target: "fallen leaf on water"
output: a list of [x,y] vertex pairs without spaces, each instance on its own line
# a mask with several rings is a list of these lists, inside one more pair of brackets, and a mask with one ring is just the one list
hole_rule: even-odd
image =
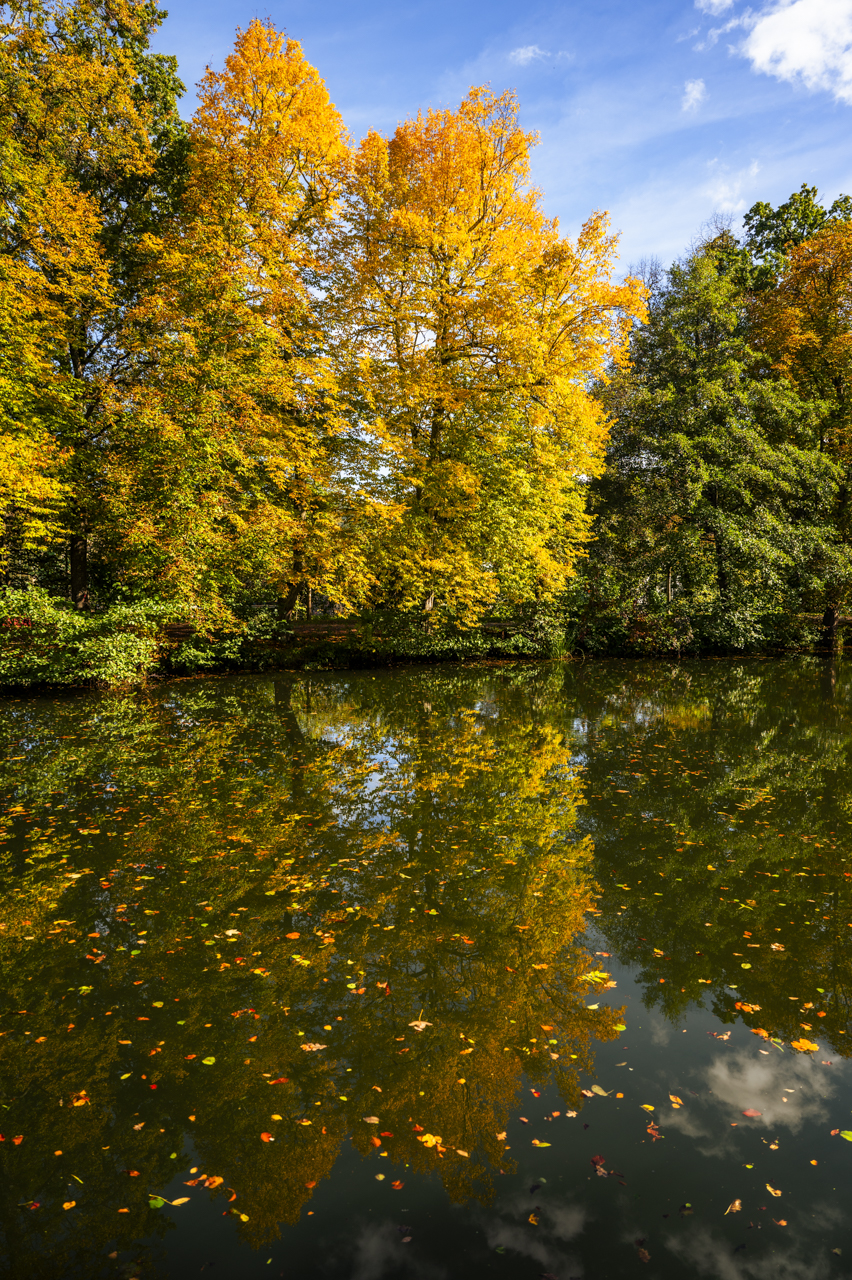
[[725,1216],[729,1213],[735,1213],[742,1210],[742,1204],[740,1199],[735,1199],[728,1207],[725,1212]]
[[655,1108],[652,1104],[640,1104],[642,1108],[648,1112],[652,1112]]
[[767,1183],[765,1188],[775,1197],[779,1197],[782,1195],[782,1191],[778,1189],[774,1189],[771,1185]]
[[297,940],[300,936],[300,932],[291,932],[286,935],[288,940]]
[[750,1108],[740,1113],[744,1116],[748,1118],[754,1118],[759,1117],[763,1114],[756,1109]]
[[326,1048],[327,1046],[323,1044],[308,1042],[310,1043],[302,1043],[300,1047],[302,1050],[309,1051],[318,1051]]
[[216,1060],[214,1056],[209,1056],[211,1057],[206,1057],[201,1060],[203,1064],[208,1065],[214,1065]]
[[[602,1097],[606,1097],[610,1095],[600,1086],[595,1083],[592,1087],[592,1092]],[[610,1093],[613,1091],[609,1091]]]
[[469,1158],[469,1154],[467,1151],[460,1149],[456,1149],[456,1153],[465,1158]]
[[671,1101],[674,1108],[678,1108],[683,1105],[682,1099],[676,1095],[670,1094],[669,1096]]
[[641,1260],[646,1263],[650,1261],[650,1255],[645,1249],[640,1247],[638,1250],[638,1255]]
[[20,1145],[23,1140],[23,1135],[19,1135],[12,1138],[15,1145]]
[[189,1202],[190,1197],[182,1197],[170,1202],[174,1206],[178,1206]]
[[377,1174],[376,1176],[375,1174],[375,1179],[380,1181],[385,1180],[385,1175],[383,1174]]
[[417,1139],[425,1146],[430,1148],[441,1144],[441,1137],[429,1133],[425,1133]]
[[427,1027],[433,1025],[432,1023],[421,1019],[417,1019],[410,1023],[408,1025],[414,1028],[416,1031],[421,1032]]
[[365,1123],[372,1124],[379,1124],[379,1118],[374,1116],[365,1116],[361,1118]]
[[849,1141],[852,1141],[852,1130],[848,1130],[844,1131],[840,1131],[840,1136]]
[[539,1220],[535,1213],[530,1213],[528,1220],[532,1225],[538,1225]]
[[551,1146],[551,1143],[541,1141],[537,1139],[532,1139],[532,1145],[538,1148],[542,1148]]
[[392,1183],[392,1188],[396,1190],[402,1189],[404,1185],[404,1181],[398,1180],[393,1182]]
[[262,1141],[267,1143],[273,1140],[272,1134],[268,1132],[262,1132],[260,1135]]
[[141,1130],[146,1122],[142,1121],[134,1125],[133,1128],[135,1131]]
[[777,1225],[786,1227],[787,1223],[787,1220],[774,1220],[773,1218],[773,1222]]
[[496,1138],[500,1141],[505,1141],[507,1134],[505,1130],[496,1134]]
[[814,1052],[818,1050],[818,1045],[802,1037],[801,1039],[791,1042],[791,1046],[799,1052]]
[[63,1210],[69,1210],[76,1206],[76,1201],[72,1200],[63,1203]]

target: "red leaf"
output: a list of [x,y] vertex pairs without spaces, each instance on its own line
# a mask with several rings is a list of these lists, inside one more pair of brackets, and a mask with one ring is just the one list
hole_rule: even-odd
[[741,1114],[746,1117],[751,1118],[759,1117],[763,1114],[759,1111],[752,1108],[744,1110]]

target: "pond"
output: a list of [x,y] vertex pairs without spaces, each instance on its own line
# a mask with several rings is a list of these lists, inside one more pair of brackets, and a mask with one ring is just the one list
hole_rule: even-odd
[[143,693],[2,700],[3,875],[0,911],[0,1161],[4,1274],[17,1277],[328,1277],[334,1280],[644,1276],[808,1280],[851,1275],[852,1237],[846,1203],[852,1148],[849,1003],[852,986],[852,663],[801,659],[696,663],[540,664],[274,675],[175,682]]

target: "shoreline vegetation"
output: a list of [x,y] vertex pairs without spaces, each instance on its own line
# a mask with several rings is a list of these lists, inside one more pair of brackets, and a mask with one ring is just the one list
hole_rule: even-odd
[[777,207],[755,203],[738,233],[717,216],[676,263],[642,262],[621,275],[607,213],[594,210],[574,238],[563,236],[529,177],[535,135],[520,128],[517,96],[474,85],[457,108],[419,112],[392,133],[353,139],[298,42],[258,19],[239,32],[222,69],[207,68],[191,120],[181,118],[177,60],[148,46],[166,15],[147,0],[40,0],[3,7],[0,28],[0,689],[137,685],[152,677],[443,660],[593,657],[679,657],[839,650],[852,608],[852,199],[842,194],[828,207],[807,183]]

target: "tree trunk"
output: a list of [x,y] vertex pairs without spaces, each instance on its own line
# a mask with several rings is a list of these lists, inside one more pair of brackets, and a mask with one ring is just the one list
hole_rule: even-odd
[[670,564],[668,569],[667,586],[667,601],[670,605],[672,601],[672,568]]
[[294,556],[293,565],[293,578],[289,581],[286,592],[278,597],[276,608],[276,616],[279,621],[283,621],[289,618],[296,605],[304,584],[302,575],[304,566],[301,556]]
[[820,639],[820,646],[835,652],[839,647],[839,605],[830,603],[825,610],[822,622],[822,631]]
[[89,601],[89,585],[87,559],[87,538],[85,534],[71,534],[69,541],[69,569],[71,601],[78,610],[87,608]]

